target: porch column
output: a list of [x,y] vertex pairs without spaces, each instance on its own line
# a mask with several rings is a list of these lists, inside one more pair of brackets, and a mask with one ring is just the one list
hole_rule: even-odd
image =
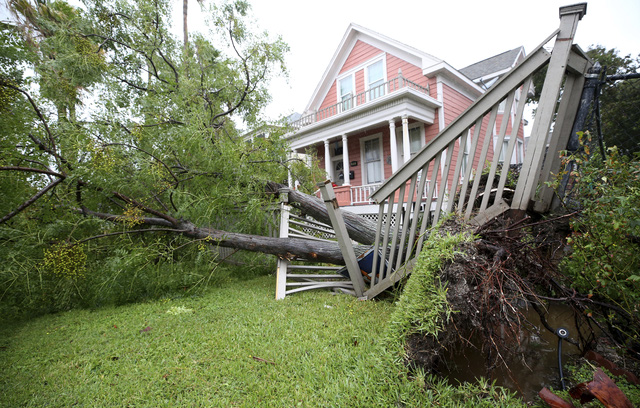
[[349,157],[347,139],[347,135],[343,133],[342,137],[343,155],[343,168],[344,180],[343,185],[348,186],[350,185],[349,168],[350,163],[349,161]]
[[330,144],[329,140],[325,138],[324,143],[324,159],[326,175],[327,179],[331,179],[331,166],[330,147],[329,149]]
[[389,120],[390,138],[390,150],[391,160],[392,174],[396,172],[398,168],[398,161],[397,142],[395,128],[395,120]]
[[404,161],[405,163],[410,160],[410,142],[409,137],[408,116],[406,115],[405,114],[402,118],[403,136],[403,149]]

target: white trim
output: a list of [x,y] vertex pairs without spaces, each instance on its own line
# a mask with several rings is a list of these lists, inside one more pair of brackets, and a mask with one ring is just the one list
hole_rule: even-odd
[[[356,86],[355,73],[352,73],[348,74],[342,75],[336,78],[336,96],[337,100],[336,103],[342,103],[343,101],[340,88],[340,84],[341,82],[349,77],[351,77],[352,89],[351,98],[353,98],[356,94]],[[349,110],[350,109],[351,109],[356,106],[350,106]]]
[[371,140],[378,139],[379,143],[380,162],[382,175],[382,180],[379,182],[383,182],[385,180],[384,167],[385,161],[384,161],[383,134],[382,132],[369,136],[359,138],[360,148],[361,172],[361,180],[363,185],[372,184],[367,182],[367,172],[365,158],[365,142]]
[[351,23],[345,33],[309,101],[304,112],[310,112],[315,110],[319,107],[329,91],[340,71],[358,40],[377,48],[389,54],[391,54],[418,67],[435,64],[441,61],[441,60],[431,55],[358,25]]
[[443,92],[443,79],[440,75],[437,78],[437,100],[441,105],[438,110],[438,132],[442,131],[445,127],[445,113]]
[[484,90],[471,80],[444,61],[438,63],[427,67],[423,67],[423,75],[430,77],[437,75],[438,76],[445,76],[455,82],[469,89],[461,92],[475,92],[477,95],[473,97],[474,101],[480,95],[484,93]]
[[[386,54],[382,54],[379,58],[375,58],[370,60],[363,68],[364,74],[364,90],[365,92],[370,90],[369,70],[367,69],[371,66],[381,61],[382,63],[382,74],[383,72],[382,81],[382,85],[388,81],[387,74]],[[366,93],[368,102],[370,99],[370,93]]]
[[[396,140],[396,144],[399,140],[402,144],[402,149],[397,148],[397,159],[400,166],[405,163],[404,156],[404,151],[403,130],[402,126],[395,128]],[[413,154],[409,153],[412,158],[418,151],[424,147],[426,143],[425,134],[425,127],[423,123],[419,122],[415,122],[408,125],[409,136],[412,129],[419,128],[420,130],[420,148]]]
[[447,77],[443,75],[438,75],[436,79],[444,84],[471,100],[471,102],[475,102],[481,95],[475,95],[466,91],[466,90],[461,88],[456,82],[452,81]]
[[[373,57],[346,71],[340,74],[337,78],[339,78],[356,73],[357,72],[364,69],[368,66],[382,59],[384,64],[386,68],[386,53],[382,52]],[[386,69],[385,70],[385,78],[386,76]],[[365,85],[366,83],[366,76],[365,78]]]

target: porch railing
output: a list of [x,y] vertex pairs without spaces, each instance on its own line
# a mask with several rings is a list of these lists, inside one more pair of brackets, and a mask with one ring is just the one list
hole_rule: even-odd
[[291,126],[296,129],[312,124],[345,112],[389,94],[405,88],[412,89],[424,94],[429,95],[429,87],[420,85],[403,77],[401,73],[398,76],[384,83],[365,91],[350,97],[345,98],[340,102],[305,116],[291,123]]
[[[369,298],[377,295],[410,272],[410,265],[421,250],[428,226],[436,224],[443,213],[455,211],[468,220],[481,223],[510,209],[522,211],[532,208],[545,212],[550,206],[552,191],[544,184],[553,172],[557,172],[560,164],[557,152],[566,146],[579,102],[585,74],[591,63],[580,49],[571,44],[578,22],[586,12],[586,3],[560,8],[560,27],[523,61],[497,83],[419,152],[371,195],[370,199],[379,204],[377,235],[373,250],[381,255],[374,258],[371,279],[364,284],[363,295]],[[500,149],[508,139],[505,158],[512,157],[516,144],[517,134],[524,112],[526,97],[517,98],[520,90],[530,90],[534,74],[548,64],[547,71],[527,150],[513,196],[505,197],[505,186],[509,166],[500,166]],[[496,121],[502,102],[506,113],[516,105],[511,134],[507,135],[509,120],[502,120],[496,139],[497,152],[493,150]],[[542,48],[554,38],[556,42],[551,53]],[[482,174],[486,175],[485,186],[480,184]],[[465,149],[466,143],[470,143],[470,149]],[[427,180],[440,180],[437,184]]]
[[352,186],[350,190],[351,194],[351,205],[364,204],[370,204],[374,202],[370,198],[373,193],[383,184],[381,183],[372,184],[359,186]]

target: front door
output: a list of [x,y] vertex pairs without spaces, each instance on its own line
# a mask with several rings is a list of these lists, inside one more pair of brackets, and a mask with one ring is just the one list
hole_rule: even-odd
[[333,182],[334,183],[339,186],[342,186],[344,183],[344,175],[343,168],[344,164],[342,158],[338,159],[340,160],[333,160],[332,163],[332,171],[331,178]]

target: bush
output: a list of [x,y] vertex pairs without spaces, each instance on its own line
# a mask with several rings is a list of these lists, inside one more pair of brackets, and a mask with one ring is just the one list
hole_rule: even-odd
[[[576,154],[564,156],[565,163],[573,162],[577,165],[571,174],[574,184],[571,205],[576,206],[578,214],[571,223],[571,235],[566,239],[573,251],[560,265],[562,270],[571,280],[574,288],[598,300],[609,303],[622,310],[625,320],[638,316],[640,305],[640,160],[621,155],[616,147],[609,148],[607,157],[603,160],[597,152],[591,153],[589,148],[590,134],[581,135],[582,150]],[[606,313],[605,318],[610,326],[616,327],[616,316]],[[637,340],[639,331],[637,326],[630,335]]]

